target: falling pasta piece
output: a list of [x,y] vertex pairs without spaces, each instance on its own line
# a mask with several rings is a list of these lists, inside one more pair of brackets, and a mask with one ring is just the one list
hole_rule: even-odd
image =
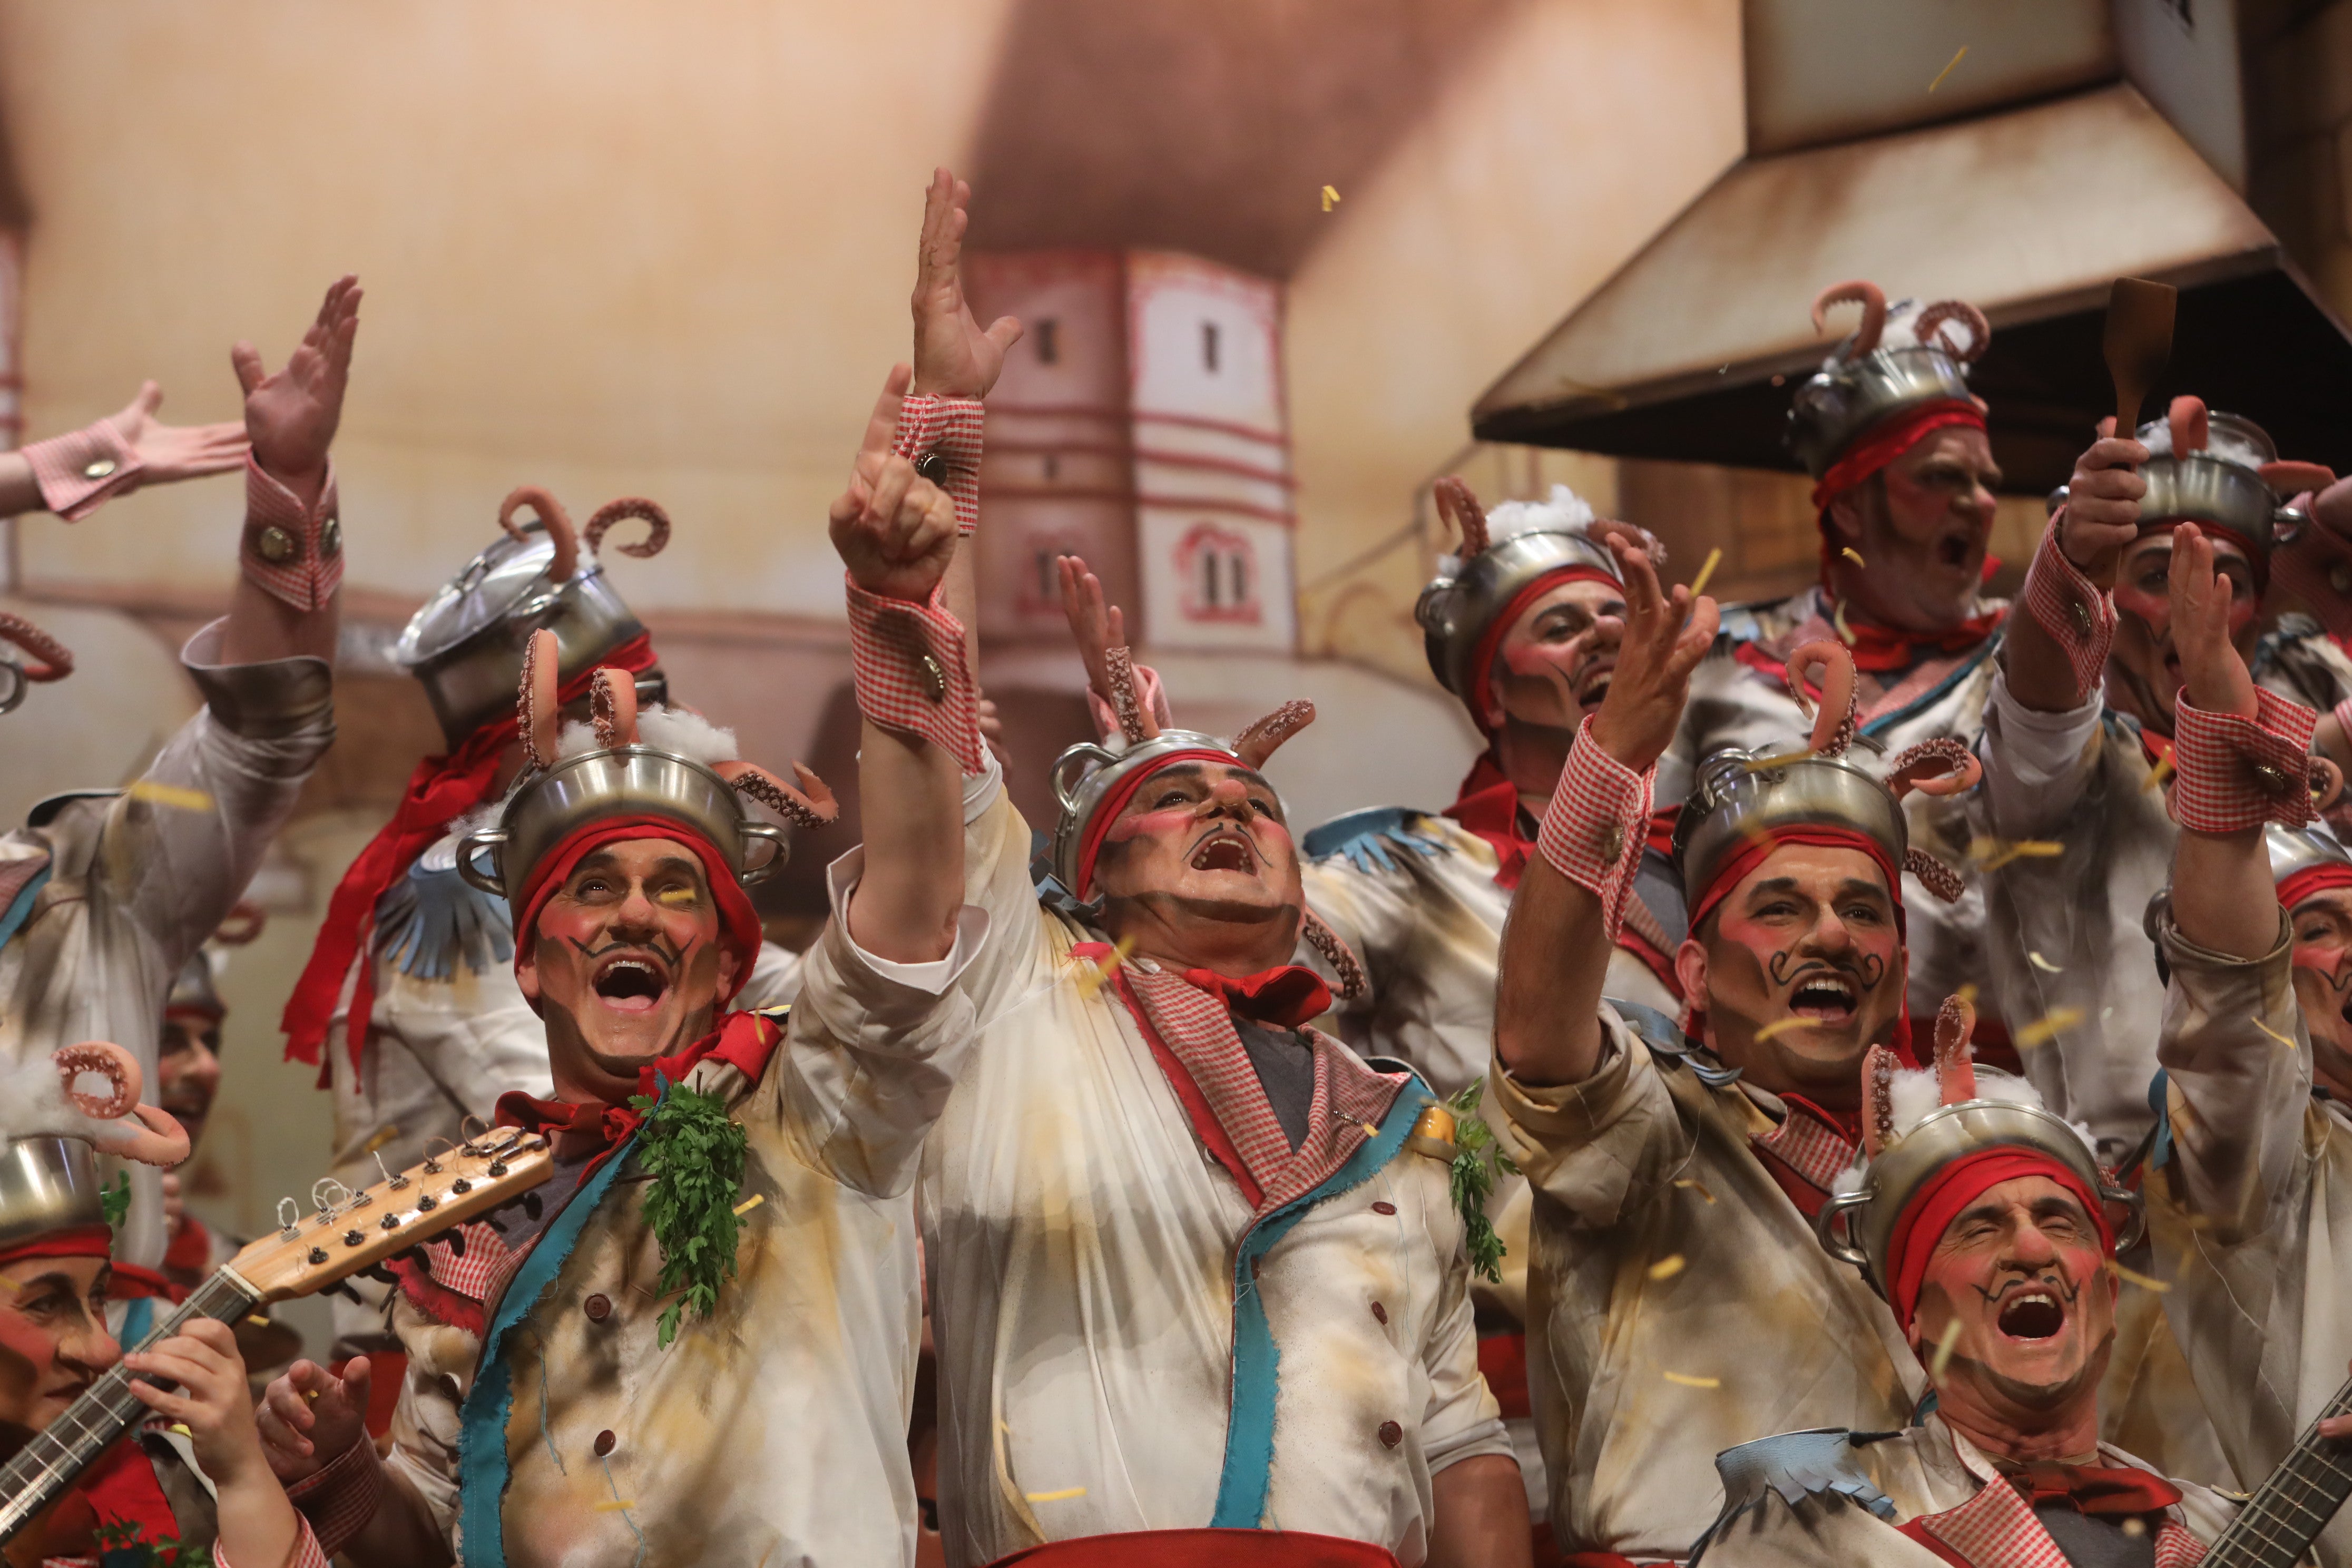
[[1321,187],[1321,200],[1322,211],[1328,213],[1343,198],[1333,185],[1327,184]]
[[594,1504],[594,1510],[601,1513],[625,1511],[635,1507],[634,1500],[614,1499]]
[[1805,760],[1814,753],[1802,749],[1750,759],[1742,764],[1743,770],[1751,774],[1777,770]]
[[1964,1006],[1973,1007],[1979,994],[1979,988],[1974,983],[1964,982],[1954,994]]
[[1851,546],[1842,548],[1841,554],[1845,558],[1852,561],[1856,566],[1866,570],[1866,563],[1862,555]]
[[2159,786],[2172,771],[2172,765],[2168,757],[2160,757],[2141,787],[2144,792]]
[[1754,1040],[1759,1043],[1789,1030],[1810,1026],[1814,1021],[1800,1016],[1791,1016],[1772,1022],[1759,1029],[1753,1037]]
[[739,1217],[765,1203],[765,1194],[754,1194],[753,1195],[734,1206],[732,1212]]
[[2147,1529],[2145,1521],[2136,1516],[2124,1519],[2119,1527],[2121,1533],[2127,1537],[2136,1539],[2145,1535]]
[[204,791],[152,780],[142,779],[131,784],[125,792],[130,798],[169,808],[194,812],[211,811],[215,805],[214,796]]
[[1716,1377],[1686,1374],[1667,1371],[1662,1374],[1666,1381],[1683,1386],[1700,1389],[1713,1389],[1721,1387],[1721,1380]]
[[2295,1043],[2293,1038],[2283,1035],[2268,1026],[2258,1017],[2251,1019],[2258,1029],[2291,1050],[2295,1048]]
[[396,1125],[387,1125],[373,1136],[363,1146],[362,1152],[373,1154],[387,1146],[400,1135],[401,1129]]
[[1932,94],[1957,66],[1968,51],[1968,46],[1963,45],[1947,65],[1931,82],[1927,91]]
[[2171,1288],[2169,1284],[2139,1273],[2111,1259],[2105,1265],[2121,1281],[2160,1294],[2168,1292]]
[[1074,981],[1082,997],[1090,998],[1105,984],[1110,982],[1134,950],[1135,939],[1131,936],[1121,936],[1114,945],[1112,952],[1099,960],[1078,958],[1074,961]]
[[1084,1485],[1056,1490],[1024,1493],[1024,1500],[1034,1503],[1074,1500],[1087,1495],[1087,1489]]
[[2030,951],[2028,955],[2030,962],[2037,968],[2050,973],[2063,973],[2063,970],[2059,966],[2053,964],[2036,951]]
[[1647,1271],[1648,1277],[1652,1281],[1663,1281],[1673,1278],[1684,1270],[1686,1263],[1681,1255],[1675,1254],[1664,1258],[1650,1267]]
[[265,1314],[257,1312],[248,1314],[246,1319],[247,1322],[259,1328],[269,1328],[272,1324],[272,1321]]
[[1694,601],[1704,593],[1706,585],[1721,559],[1722,552],[1719,547],[1711,549],[1699,572],[1693,580],[1689,589]]
[[2078,1007],[2062,1007],[2053,1010],[2019,1030],[2014,1037],[2014,1044],[2021,1049],[2034,1047],[2048,1042],[2059,1034],[2078,1025],[2085,1016],[2084,1010]]
[[1962,1331],[1962,1321],[1956,1317],[1948,1322],[1939,1338],[1929,1365],[1931,1379],[1939,1379],[1946,1370]]
[[1673,1184],[1677,1188],[1695,1190],[1706,1202],[1711,1205],[1716,1202],[1708,1189],[1700,1182],[1695,1179],[1686,1178],[1676,1180]]
[[1367,1121],[1360,1124],[1367,1136],[1378,1136],[1380,1130],[1376,1123]]

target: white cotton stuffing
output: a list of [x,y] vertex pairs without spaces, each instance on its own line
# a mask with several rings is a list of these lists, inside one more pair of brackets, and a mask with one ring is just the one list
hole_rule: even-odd
[[[88,1116],[67,1099],[59,1069],[47,1054],[28,1059],[0,1080],[0,1138],[64,1135],[86,1139],[104,1149],[118,1145],[138,1129],[138,1123],[105,1121]],[[100,1074],[87,1073],[78,1088],[102,1096],[111,1093],[110,1083]]]
[[[1937,1077],[1932,1068],[1897,1069],[1892,1074],[1889,1097],[1898,1139],[1915,1128],[1941,1104]],[[2048,1109],[2041,1095],[2028,1080],[1979,1066],[1976,1068],[1976,1099],[1982,1100]],[[1833,1188],[1836,1193],[1853,1192],[1860,1188],[1864,1169],[1858,1163],[1841,1173]],[[2096,1143],[2086,1123],[2069,1124],[2095,1158]]]
[[[1496,504],[1486,513],[1490,544],[1532,531],[1581,532],[1598,518],[1593,507],[1565,484],[1554,484],[1548,500],[1507,500]],[[1448,554],[1439,561],[1441,574],[1457,575],[1461,568],[1460,556]]]
[[[740,760],[740,747],[733,731],[714,724],[698,713],[660,706],[643,708],[637,715],[638,736],[644,744],[707,764]],[[576,721],[563,724],[558,739],[558,758],[570,758],[600,749],[592,724]]]

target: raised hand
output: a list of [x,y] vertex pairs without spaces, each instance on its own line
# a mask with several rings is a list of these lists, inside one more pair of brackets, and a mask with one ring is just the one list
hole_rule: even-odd
[[2097,440],[2079,457],[2070,479],[2059,539],[2061,552],[2092,582],[2105,585],[2111,582],[2120,552],[2137,536],[2138,503],[2147,492],[2147,483],[2135,468],[2149,459],[2148,448],[2136,439],[2115,435],[2112,415],[2099,422]]
[[1065,555],[1057,558],[1063,605],[1093,690],[1107,697],[1111,689],[1107,656],[1109,648],[1126,645],[1122,610],[1108,603],[1099,581],[1078,556]]
[[198,1317],[186,1323],[178,1333],[123,1356],[125,1365],[131,1372],[148,1373],[180,1384],[178,1391],[167,1392],[136,1378],[129,1385],[132,1393],[153,1411],[187,1428],[199,1465],[219,1485],[247,1475],[262,1457],[245,1369],[228,1324]]
[[227,422],[193,426],[167,426],[152,417],[163,398],[160,384],[150,379],[129,405],[108,421],[141,460],[137,485],[164,484],[219,473],[241,466],[248,447],[248,437],[242,423]]
[[264,1454],[272,1471],[281,1482],[292,1483],[320,1470],[347,1451],[352,1443],[368,1440],[365,1426],[372,1381],[371,1362],[363,1356],[351,1359],[340,1378],[310,1360],[298,1360],[268,1387],[257,1421]]
[[232,349],[232,362],[245,395],[245,426],[255,457],[268,471],[299,491],[322,483],[328,454],[338,426],[346,388],[362,293],[355,277],[347,275],[330,286],[317,317],[280,372],[267,374],[260,353],[249,342],[240,342]]
[[914,327],[914,392],[970,398],[984,397],[999,375],[1005,353],[1023,335],[1022,323],[1008,315],[982,330],[965,297],[961,274],[961,247],[969,221],[970,186],[942,167],[936,169],[926,199],[917,279],[911,300]]
[[944,576],[960,541],[952,500],[942,490],[916,474],[910,461],[891,452],[910,372],[904,364],[893,366],[868,424],[847,489],[831,505],[828,531],[855,584],[870,594],[918,602],[927,601]]
[[2168,582],[2170,597],[2169,637],[2180,661],[2184,686],[2190,702],[2199,709],[2253,719],[2259,708],[2248,668],[2231,638],[2233,584],[2227,575],[2216,576],[2214,546],[2196,527],[2185,524],[2174,529]]
[[1711,646],[1717,627],[1717,607],[1711,595],[1694,600],[1686,584],[1664,592],[1647,553],[1613,536],[1608,542],[1623,575],[1627,608],[1616,666],[1608,692],[1592,721],[1591,738],[1619,763],[1639,773],[1654,764],[1672,741],[1687,699],[1692,674]]

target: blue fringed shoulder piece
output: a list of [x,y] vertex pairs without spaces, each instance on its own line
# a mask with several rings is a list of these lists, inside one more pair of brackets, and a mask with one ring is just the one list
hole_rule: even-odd
[[1685,1036],[1677,1024],[1654,1008],[1623,998],[1604,998],[1649,1049],[1660,1067],[1686,1068],[1711,1087],[1722,1087],[1738,1081],[1742,1070],[1721,1066]]
[[1705,1548],[1729,1522],[1775,1494],[1792,1508],[1808,1497],[1834,1495],[1845,1498],[1891,1523],[1895,1520],[1896,1508],[1868,1475],[1854,1453],[1855,1446],[1871,1438],[1843,1428],[1819,1428],[1789,1432],[1736,1446],[1718,1454],[1715,1462],[1727,1496],[1721,1512],[1692,1549],[1688,1568],[1697,1568]]
[[452,839],[433,845],[380,899],[375,912],[375,946],[402,973],[421,980],[446,982],[456,978],[459,963],[476,975],[511,962],[514,951],[510,913],[505,902],[470,886],[457,871]]
[[1412,831],[1415,824],[1428,815],[1410,808],[1388,807],[1364,810],[1342,816],[1308,831],[1300,841],[1307,858],[1319,860],[1343,855],[1358,870],[1367,874],[1400,869],[1402,864],[1394,858],[1400,848],[1432,857],[1445,852],[1448,847]]

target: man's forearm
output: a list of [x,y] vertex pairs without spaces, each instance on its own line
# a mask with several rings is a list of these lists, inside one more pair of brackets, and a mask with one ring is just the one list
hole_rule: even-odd
[[2259,959],[2277,943],[2279,908],[2262,829],[2252,828],[2221,835],[2182,830],[2176,848],[2172,890],[2172,913],[2182,937],[2200,947],[2240,960]]
[[1601,1041],[1598,1010],[1604,990],[1611,943],[1601,900],[1590,889],[1564,877],[1538,857],[1530,858],[1514,900],[1502,939],[1496,1006],[1496,1050],[1503,1066],[1523,1084],[1543,1086],[1581,1082],[1598,1069]]
[[928,963],[945,958],[953,947],[956,916],[963,903],[964,870],[961,773],[955,758],[921,738],[866,721],[861,723],[859,799],[866,859],[847,913],[851,937],[866,951],[894,963]]
[[1529,1516],[1523,1476],[1516,1458],[1487,1453],[1463,1459],[1432,1477],[1433,1513],[1425,1568],[1528,1568],[1532,1559]]

